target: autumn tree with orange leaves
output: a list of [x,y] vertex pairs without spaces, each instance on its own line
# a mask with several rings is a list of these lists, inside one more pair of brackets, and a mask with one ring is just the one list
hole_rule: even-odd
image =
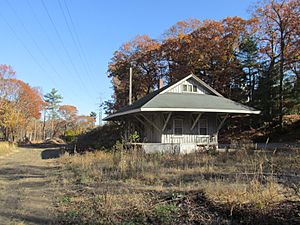
[[4,65],[0,65],[0,84],[1,88],[0,105],[0,126],[5,139],[10,139],[14,140],[18,136],[26,136],[29,130],[29,126],[31,121],[35,120],[40,118],[40,111],[44,103],[42,99],[41,94],[38,89],[31,87],[27,84],[22,81],[16,79],[12,77],[15,73],[10,66]]
[[[48,103],[43,100],[43,96],[40,90],[37,88],[32,87],[28,84],[15,78],[15,71],[9,66],[4,64],[0,66],[0,138],[12,141],[40,141],[47,138],[60,137],[64,138],[67,131],[71,131],[72,137],[78,135],[83,132],[94,127],[95,123],[95,119],[90,116],[78,115],[78,111],[76,107],[71,105],[59,105],[60,102],[56,102],[57,104],[50,107]],[[44,114],[43,122],[41,119],[41,114],[42,110]],[[52,115],[46,118],[45,115]]]
[[243,19],[239,17],[228,17],[221,20],[204,20],[190,19],[178,22],[164,33],[162,40],[155,40],[146,35],[138,36],[132,40],[122,45],[120,49],[116,51],[109,65],[108,73],[112,81],[114,93],[111,101],[106,102],[106,112],[110,113],[128,104],[129,68],[133,67],[133,101],[137,100],[157,88],[158,81],[161,77],[166,84],[173,83],[191,73],[195,74],[225,96],[245,104],[256,107],[262,110],[265,120],[282,123],[282,114],[294,112],[298,104],[300,110],[299,35],[300,13],[298,0],[270,0],[257,2],[252,18],[248,19]]
[[[260,52],[263,58],[262,62],[265,76],[269,80],[273,80],[273,84],[274,86],[278,85],[278,90],[276,90],[275,96],[270,94],[266,98],[277,98],[278,100],[274,102],[277,106],[273,111],[274,116],[278,116],[279,123],[282,124],[282,120],[284,113],[289,109],[285,109],[284,102],[285,98],[284,93],[284,82],[292,76],[296,76],[296,80],[295,84],[299,83],[299,72],[300,50],[300,2],[297,0],[269,0],[257,5],[253,14],[254,18],[258,19],[259,25],[258,33]],[[268,112],[272,111],[272,107],[268,109]],[[292,85],[295,87],[299,85]]]
[[[109,73],[109,77],[112,78],[112,82],[114,90],[113,103],[109,108],[113,110],[120,108],[128,103],[128,95],[125,93],[128,92],[129,86],[129,77],[128,72],[130,67],[133,67],[133,78],[135,82],[133,86],[133,99],[136,100],[149,93],[157,87],[160,75],[160,71],[161,67],[158,60],[159,56],[160,43],[150,38],[146,35],[138,36],[133,40],[122,45],[120,49],[114,53],[114,55],[108,69]],[[108,101],[107,105],[111,104]]]

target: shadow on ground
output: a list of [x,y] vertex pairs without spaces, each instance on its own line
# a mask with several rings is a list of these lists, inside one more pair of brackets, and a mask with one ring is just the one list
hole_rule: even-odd
[[66,147],[66,144],[61,144],[45,143],[39,143],[37,144],[18,144],[18,147],[25,148],[35,149],[46,148],[62,148]]
[[10,168],[9,164],[8,167],[0,168],[0,178],[3,179],[8,180],[15,181],[23,179],[34,178],[45,178],[45,170],[47,170],[47,172],[51,172],[51,171],[55,172],[57,169],[57,167],[45,167],[41,166],[23,165],[19,165],[17,168],[12,166]]
[[50,149],[47,149],[41,152],[41,158],[44,159],[53,159],[58,158],[65,152],[62,149],[54,148]]
[[[34,224],[41,224],[45,225],[50,224],[48,225],[53,224],[53,221],[49,219],[36,216],[23,215],[21,214],[15,213],[12,215],[11,213],[0,212],[0,216],[4,218],[11,219],[13,215],[13,219],[13,220],[18,221],[23,221],[27,223]],[[11,223],[14,224],[23,224],[23,222],[19,223],[15,222],[17,223]],[[1,220],[0,223],[1,225]]]

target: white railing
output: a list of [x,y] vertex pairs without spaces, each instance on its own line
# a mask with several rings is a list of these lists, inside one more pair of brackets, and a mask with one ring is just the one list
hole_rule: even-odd
[[206,145],[213,144],[217,144],[217,136],[215,135],[184,135],[180,136],[170,135],[167,137],[163,136],[162,139],[162,143],[190,143]]
[[196,141],[197,144],[216,144],[217,142],[217,136],[213,135],[200,135],[202,136],[197,136]]

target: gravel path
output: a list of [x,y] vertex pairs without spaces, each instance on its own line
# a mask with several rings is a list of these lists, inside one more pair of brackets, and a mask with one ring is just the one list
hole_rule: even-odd
[[59,149],[27,149],[23,148],[18,151],[6,157],[0,159],[0,225],[8,225],[13,224],[15,225],[50,224],[55,220],[53,203],[55,199],[55,194],[58,190],[55,180],[59,174],[59,169],[56,165],[55,160],[59,153]]

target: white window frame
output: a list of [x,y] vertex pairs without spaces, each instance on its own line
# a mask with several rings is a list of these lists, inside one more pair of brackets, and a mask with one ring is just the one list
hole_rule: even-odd
[[[198,124],[198,135],[203,136],[209,135],[208,134],[208,120],[206,119],[199,119]],[[201,134],[200,129],[203,129],[201,128],[206,128],[206,134]],[[201,123],[201,121],[205,121],[205,127],[200,127]]]
[[[174,118],[176,119],[173,119],[173,135],[176,136],[183,136],[183,119],[178,118]],[[175,129],[176,129],[175,124],[176,126],[176,121],[181,121],[180,124],[181,122],[181,127],[180,127],[182,130],[181,134],[176,134]]]
[[[182,92],[189,93],[197,93],[198,91],[198,89],[196,85],[190,84],[183,84],[182,87]],[[184,86],[186,86],[186,90],[184,90]]]

